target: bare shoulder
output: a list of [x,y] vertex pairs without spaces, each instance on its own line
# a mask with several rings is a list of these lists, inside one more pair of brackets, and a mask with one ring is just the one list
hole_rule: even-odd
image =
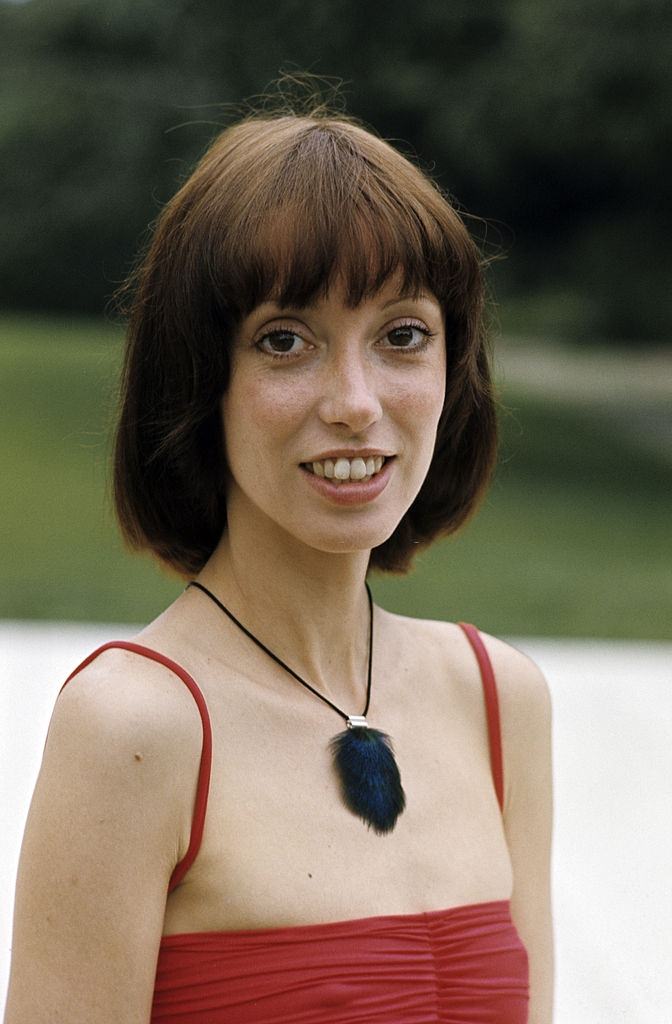
[[487,634],[481,634],[493,666],[499,702],[505,773],[505,822],[512,851],[520,861],[520,856],[515,852],[516,834],[524,836],[531,828],[539,835],[550,834],[550,816],[552,812],[552,709],[550,691],[544,675],[534,661],[516,648]]
[[504,786],[505,792],[503,822],[512,865],[513,883],[511,914],[528,953],[530,974],[530,1021],[550,1021],[552,1016],[553,990],[553,935],[551,901],[551,854],[553,823],[552,721],[550,692],[542,672],[530,658],[512,646],[489,635],[482,635],[493,665],[499,698],[504,764]]
[[13,954],[8,1003],[8,1020],[147,1021],[170,874],[188,846],[191,810],[200,754],[200,720],[187,689],[165,668],[122,649],[107,649],[71,679],[57,699],[26,826],[17,880]]
[[[543,714],[550,704],[550,694],[544,675],[536,663],[527,655],[512,645],[479,629],[479,633],[492,664],[502,710],[520,714],[525,708],[532,713]],[[448,657],[463,663],[467,661],[472,667],[474,657],[464,632],[458,623],[437,620],[405,619],[409,623],[413,623],[419,639],[430,642],[438,648]]]
[[49,739],[70,732],[81,738],[91,732],[111,744],[139,743],[148,753],[159,754],[176,746],[189,748],[195,740],[200,745],[200,719],[192,698],[187,689],[168,667],[122,648],[111,648],[104,651],[69,681],[57,699],[50,728]]
[[479,632],[483,641],[493,666],[500,702],[511,713],[521,714],[527,710],[531,714],[544,716],[550,713],[550,691],[544,675],[538,665],[527,655],[508,643],[491,635]]
[[536,762],[546,754],[537,747],[546,745],[551,722],[551,697],[547,682],[539,666],[527,655],[512,645],[496,637],[478,630],[492,665],[497,692],[505,757],[510,769],[509,776],[517,769],[528,770]]
[[187,688],[167,667],[122,648],[112,648],[102,652],[66,684],[56,701],[45,745],[42,765],[33,803],[35,808],[61,806],[62,814],[77,822],[78,806],[113,808],[119,829],[138,836],[151,823],[167,869],[171,869],[188,847],[194,788],[198,775],[202,745],[202,728],[199,713]]
[[[530,730],[544,729],[550,721],[551,711],[550,691],[542,671],[532,659],[514,646],[496,637],[478,630],[493,667],[499,701],[501,719],[505,742],[510,746],[524,745],[529,738]],[[446,621],[415,618],[384,612],[383,622],[407,644],[457,679],[480,701],[482,688],[473,650],[459,624]]]
[[381,625],[388,635],[398,638],[399,644],[418,652],[426,652],[433,658],[442,661],[461,657],[464,653],[465,639],[460,627],[452,622],[401,615],[378,607],[377,614]]
[[202,742],[202,727],[197,708],[187,688],[167,667],[124,649],[113,648],[104,651],[67,683],[56,701],[45,746],[41,777],[44,790],[60,789],[65,780],[72,786],[78,784],[84,767],[92,801],[98,789],[106,804],[117,797],[140,815],[145,813],[148,802],[161,801],[166,816],[164,824],[181,837],[176,844],[181,847],[187,841],[194,782],[197,776]]
[[478,630],[479,635],[486,648],[492,664],[498,696],[503,740],[509,762],[518,755],[534,758],[535,753],[534,737],[544,737],[550,728],[551,714],[551,699],[548,684],[541,670],[531,657],[505,641]]
[[[493,666],[498,687],[505,700],[543,702],[548,696],[548,688],[542,672],[531,658],[507,642],[479,630],[479,634],[485,646]],[[473,655],[463,630],[458,623],[405,616],[380,609],[380,614],[383,622],[415,647],[429,648],[433,654],[461,664],[473,665]]]

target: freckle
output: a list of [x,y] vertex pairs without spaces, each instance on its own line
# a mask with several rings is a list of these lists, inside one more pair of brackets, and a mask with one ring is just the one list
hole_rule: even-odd
[[141,753],[135,752],[134,757],[135,761],[139,762],[143,760],[143,756]]

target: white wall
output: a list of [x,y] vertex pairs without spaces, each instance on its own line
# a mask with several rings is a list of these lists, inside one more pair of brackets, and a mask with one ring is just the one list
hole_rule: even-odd
[[[556,1024],[671,1024],[672,1012],[672,644],[595,643],[580,641],[516,640],[516,644],[539,662],[549,681],[554,704],[555,791],[554,899],[557,961]],[[131,627],[0,623],[0,1013],[4,1002],[11,936],[12,893],[22,830],[54,699],[67,673],[103,640],[131,635]]]

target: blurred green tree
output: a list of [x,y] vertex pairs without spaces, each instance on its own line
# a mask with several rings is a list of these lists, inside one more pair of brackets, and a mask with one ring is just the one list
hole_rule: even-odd
[[502,228],[511,256],[497,271],[500,290],[528,309],[527,322],[538,330],[578,337],[636,340],[672,337],[670,211],[666,199],[672,143],[672,6],[664,0],[587,0],[559,5],[551,0],[515,0],[505,5],[486,0],[419,0],[412,11],[398,0],[313,0],[250,0],[244,6],[231,0],[184,0],[166,5],[154,0],[60,0],[35,0],[19,6],[0,3],[0,25],[4,54],[0,69],[0,158],[4,170],[0,222],[4,243],[0,255],[0,289],[5,307],[99,312],[129,268],[144,230],[227,114],[224,106],[259,92],[287,64],[344,79],[349,108],[419,157],[463,206]]

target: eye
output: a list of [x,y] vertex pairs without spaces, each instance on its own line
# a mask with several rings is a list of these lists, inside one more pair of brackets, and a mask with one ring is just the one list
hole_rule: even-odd
[[306,344],[303,338],[295,332],[287,329],[276,329],[266,333],[255,342],[258,349],[267,354],[277,358],[288,357],[301,354],[304,350]]
[[429,329],[419,324],[413,323],[408,323],[395,326],[386,332],[385,338],[391,347],[396,349],[416,351],[425,347],[433,335]]

